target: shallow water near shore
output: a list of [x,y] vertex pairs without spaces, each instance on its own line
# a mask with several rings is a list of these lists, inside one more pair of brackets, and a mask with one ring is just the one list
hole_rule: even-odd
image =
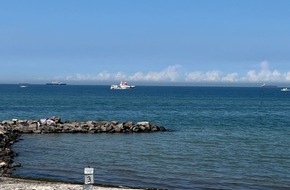
[[277,88],[199,87],[137,87],[133,90],[123,91],[111,91],[108,86],[57,86],[31,85],[23,90],[16,85],[0,85],[1,115],[1,120],[14,118],[23,119],[36,119],[49,117],[53,115],[59,116],[64,120],[87,120],[148,121],[170,128],[170,132],[134,134],[64,134],[22,135],[23,140],[15,144],[12,148],[20,155],[14,159],[23,165],[15,171],[13,175],[53,179],[76,182],[83,182],[83,167],[90,166],[95,168],[95,183],[165,189],[197,189],[210,188],[233,189],[286,189],[290,187],[290,117],[290,93],[283,93]]

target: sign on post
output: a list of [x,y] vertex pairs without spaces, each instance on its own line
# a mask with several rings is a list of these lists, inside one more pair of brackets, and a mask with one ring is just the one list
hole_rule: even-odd
[[84,186],[83,190],[93,190],[94,177],[93,172],[94,174],[94,168],[93,168],[87,167],[89,168],[84,168],[84,175],[85,179]]

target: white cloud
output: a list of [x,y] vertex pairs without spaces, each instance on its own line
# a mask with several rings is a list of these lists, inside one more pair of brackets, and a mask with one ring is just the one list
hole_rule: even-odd
[[207,83],[205,82],[214,83],[218,82],[229,83],[237,83],[241,82],[246,83],[252,83],[275,82],[290,82],[290,71],[282,73],[277,70],[271,70],[267,61],[262,61],[259,65],[259,69],[253,70],[249,70],[244,76],[240,73],[235,72],[231,73],[224,73],[220,71],[216,70],[208,71],[202,71],[182,72],[182,65],[177,65],[169,66],[163,70],[159,71],[154,71],[144,72],[140,71],[133,73],[118,72],[114,73],[110,73],[106,71],[101,72],[94,75],[86,74],[77,74],[73,76],[67,76],[65,80],[72,81],[118,81],[125,80],[137,82],[184,82],[191,83],[200,82]]
[[248,71],[246,76],[242,78],[241,77],[241,81],[250,82],[261,82],[274,81],[272,82],[282,81],[283,79],[282,75],[279,71],[275,70],[271,71],[269,68],[269,65],[267,61],[264,61],[260,63],[260,71],[252,70]]
[[111,75],[114,76],[113,79],[119,81],[126,80],[127,77],[125,73],[121,72],[116,72],[118,73]]
[[285,75],[285,79],[286,81],[290,81],[290,72],[287,72]]
[[290,81],[290,72],[282,74],[282,73],[277,70],[270,70],[268,61],[262,61],[259,65],[259,70],[249,70],[246,74],[245,76],[239,76],[241,75],[236,72],[227,74],[225,74],[219,71],[206,71],[208,72],[195,71],[185,74],[185,81],[190,82],[251,82],[249,83],[255,82],[259,83],[264,82],[281,82]]
[[109,80],[111,76],[111,74],[105,71],[103,72],[102,72],[97,75],[97,79],[100,80],[104,81],[105,80]]
[[195,71],[193,72],[187,73],[186,76],[185,81],[192,82],[216,82],[221,81],[221,77],[222,73],[218,71],[213,71],[203,72],[199,71]]
[[231,73],[227,75],[223,77],[222,76],[222,81],[229,82],[237,82],[238,80],[238,73]]
[[133,81],[155,81],[153,82],[165,81],[176,82],[180,75],[179,70],[179,68],[182,66],[178,65],[173,65],[175,66],[170,66],[167,68],[159,72],[147,72],[149,73],[138,72],[134,73],[129,79]]
[[79,74],[79,73],[74,76],[68,76],[67,75],[66,80],[70,81],[68,80],[75,81],[97,81],[95,80],[103,81],[110,80],[110,79],[112,75],[112,74],[105,71],[100,73],[99,73],[95,75],[85,74]]
[[66,80],[77,81],[110,81],[115,80],[119,81],[123,80],[138,81],[154,81],[152,82],[167,81],[174,82],[178,80],[180,76],[180,71],[178,70],[182,67],[179,65],[173,65],[175,66],[170,66],[163,70],[158,72],[155,72],[151,71],[146,73],[142,72],[137,72],[130,75],[128,73],[120,72],[114,73],[110,73],[106,71],[99,73],[95,75],[87,74],[77,74],[73,76],[68,76],[67,75]]
[[205,79],[208,81],[213,81],[211,82],[219,81],[221,77],[221,73],[218,71],[208,71],[210,72],[206,72],[205,75]]

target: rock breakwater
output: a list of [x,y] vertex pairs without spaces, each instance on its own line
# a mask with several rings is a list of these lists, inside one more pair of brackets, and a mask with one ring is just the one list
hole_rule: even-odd
[[4,130],[8,130],[14,132],[27,134],[32,133],[40,134],[45,133],[123,133],[144,132],[149,132],[166,131],[165,127],[154,125],[147,121],[144,121],[135,123],[131,121],[126,122],[110,121],[83,121],[85,122],[77,121],[66,121],[62,122],[60,117],[52,117],[47,119],[31,120],[21,120],[15,119],[9,120],[5,120],[0,123],[0,129]]
[[18,141],[21,134],[34,134],[57,133],[145,133],[162,131],[166,131],[165,127],[154,125],[147,121],[143,121],[135,123],[131,121],[124,122],[112,121],[63,121],[58,117],[54,116],[46,119],[32,120],[21,120],[15,119],[9,120],[5,120],[0,123],[0,176],[10,176],[14,168],[22,165],[18,163],[13,162],[13,158],[18,155],[11,149],[13,144]]
[[11,148],[14,143],[18,141],[17,140],[20,135],[19,133],[13,132],[12,131],[8,129],[4,130],[2,129],[4,128],[0,127],[0,176],[10,176],[12,169],[21,165],[18,163],[13,162],[13,158],[18,154],[11,150]]

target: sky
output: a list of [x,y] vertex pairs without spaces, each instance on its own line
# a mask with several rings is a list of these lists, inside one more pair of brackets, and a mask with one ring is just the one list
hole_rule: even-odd
[[253,85],[264,83],[279,84],[290,84],[290,0],[135,0],[8,0],[0,0],[0,83],[20,83],[24,82],[40,84],[52,81],[61,81],[70,84],[110,84],[125,80],[132,84],[146,84],[193,85],[202,84],[209,85],[213,84],[236,85],[244,84]]

